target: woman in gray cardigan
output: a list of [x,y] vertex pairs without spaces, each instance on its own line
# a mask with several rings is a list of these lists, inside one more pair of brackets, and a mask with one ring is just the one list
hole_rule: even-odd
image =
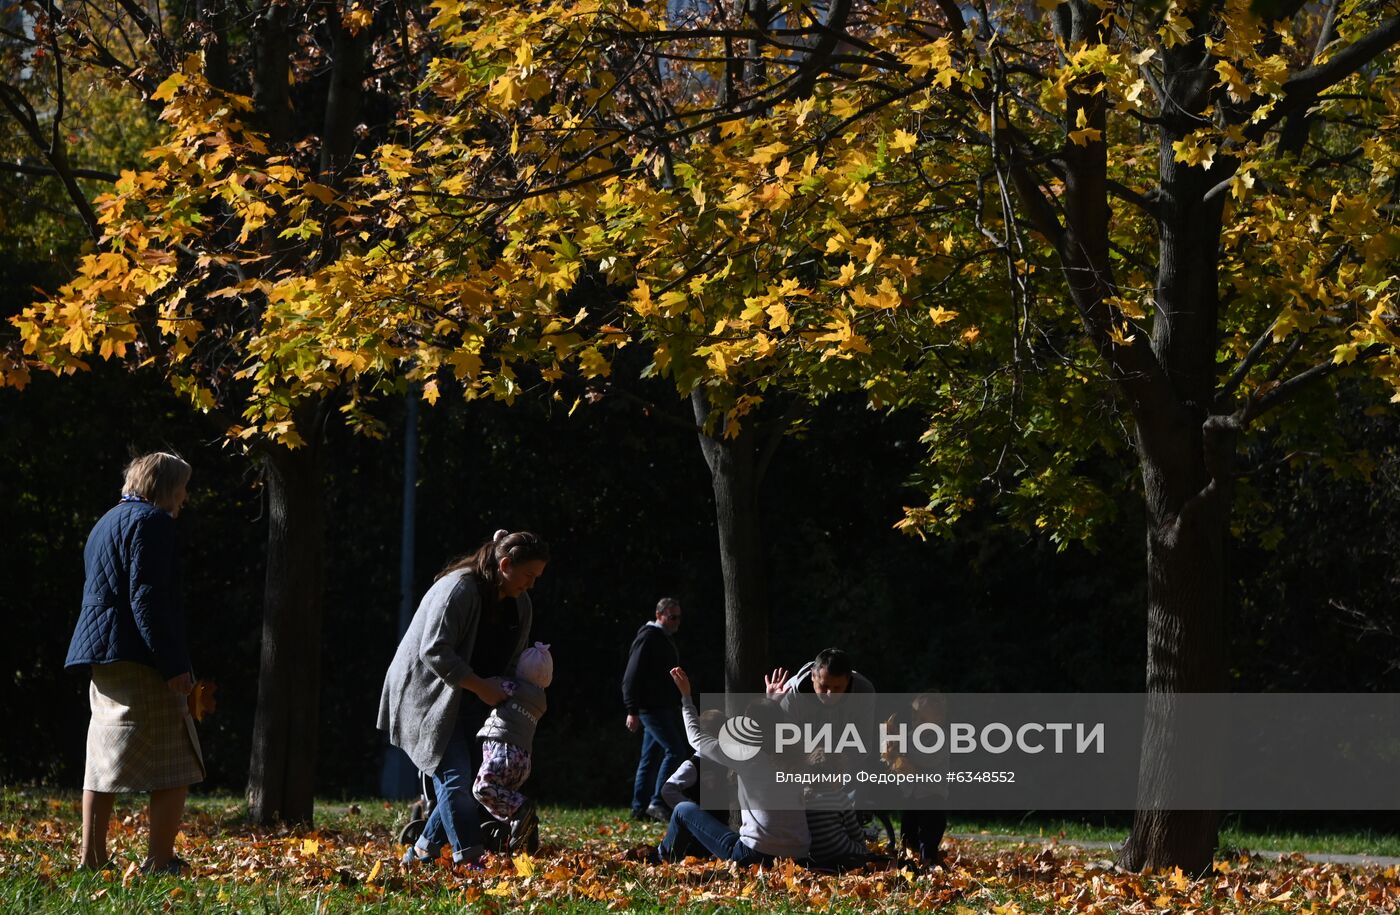
[[476,766],[472,757],[476,733],[491,708],[508,698],[500,683],[529,639],[532,611],[527,592],[542,573],[549,559],[549,546],[534,533],[501,531],[471,554],[449,564],[423,598],[386,674],[379,706],[378,728],[433,780],[437,801],[416,845],[405,852],[406,865],[435,858],[443,843],[451,843],[454,862],[478,863],[481,855],[478,805],[471,792]]

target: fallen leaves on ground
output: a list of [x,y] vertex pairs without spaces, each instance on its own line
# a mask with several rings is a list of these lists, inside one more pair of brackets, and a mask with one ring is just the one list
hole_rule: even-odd
[[[1310,863],[1297,857],[1271,860],[1243,855],[1218,861],[1212,874],[1199,880],[1179,871],[1155,874],[1126,873],[1071,846],[997,846],[947,840],[945,865],[928,871],[910,860],[838,875],[814,872],[784,861],[765,869],[695,859],[653,866],[636,859],[639,842],[659,837],[659,828],[612,820],[554,831],[544,822],[544,845],[536,855],[492,856],[483,872],[452,867],[449,859],[408,870],[398,863],[402,850],[384,824],[348,815],[316,830],[260,830],[230,816],[200,810],[187,817],[177,849],[205,889],[276,883],[285,890],[312,893],[339,886],[367,902],[382,901],[386,895],[451,894],[465,904],[503,912],[530,903],[593,901],[618,910],[639,904],[745,909],[938,911],[961,915],[1018,915],[1035,912],[1225,915],[1232,913],[1354,913],[1364,915],[1400,912],[1400,883],[1396,870]],[[0,873],[25,868],[52,882],[71,871],[76,842],[77,810],[49,808],[0,827]],[[114,856],[105,878],[115,884],[142,879],[134,864],[144,849],[146,824],[143,813],[129,813],[114,819],[110,837]]]

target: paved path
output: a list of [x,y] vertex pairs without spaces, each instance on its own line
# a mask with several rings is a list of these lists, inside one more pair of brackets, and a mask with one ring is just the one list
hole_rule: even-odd
[[[1263,849],[1257,849],[1250,852],[1264,859],[1273,860],[1283,856],[1299,855],[1303,860],[1314,863],[1331,863],[1358,866],[1392,867],[1400,865],[1400,857],[1361,854],[1305,853]],[[1055,844],[1089,850],[1103,850],[1117,853],[1118,844],[1106,841],[1057,839],[1040,836],[1022,836],[998,834],[988,834],[948,833],[951,838],[967,841],[986,842]]]

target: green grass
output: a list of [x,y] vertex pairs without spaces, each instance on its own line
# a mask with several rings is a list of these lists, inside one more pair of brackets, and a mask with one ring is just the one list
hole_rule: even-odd
[[[532,860],[497,859],[487,873],[465,873],[437,865],[405,872],[396,862],[400,851],[394,839],[406,818],[407,804],[368,800],[318,803],[315,831],[251,828],[241,798],[196,795],[190,802],[179,850],[196,868],[193,878],[143,878],[127,869],[145,854],[144,799],[124,796],[117,805],[112,834],[113,866],[97,875],[73,870],[80,826],[77,794],[5,789],[0,795],[0,913],[48,915],[170,912],[221,915],[497,912],[571,913],[696,911],[701,912],[851,913],[928,911],[956,915],[1020,915],[1063,910],[1062,900],[1091,891],[1101,913],[1132,912],[1136,904],[1169,898],[1174,906],[1255,915],[1305,912],[1301,901],[1271,905],[1270,898],[1298,877],[1286,864],[1235,860],[1211,880],[1183,883],[1180,876],[1117,875],[1092,869],[1105,854],[1061,849],[1048,856],[1038,851],[969,841],[953,843],[948,867],[928,874],[905,869],[832,876],[796,870],[738,871],[714,862],[654,867],[628,859],[628,850],[660,839],[661,824],[631,822],[625,808],[545,808],[542,812],[544,850]],[[954,818],[950,831],[1121,840],[1121,829],[1052,818],[979,820]],[[1226,834],[1226,843],[1294,849],[1382,852],[1396,846],[1361,835]],[[1362,888],[1394,883],[1394,877],[1371,871],[1330,870],[1316,880],[1326,890],[1334,872],[1359,889],[1334,911],[1370,914]],[[1233,895],[1221,895],[1220,880],[1229,882]]]
[[[1228,820],[1220,833],[1219,848],[1230,853],[1247,852],[1262,854],[1277,852],[1295,852],[1319,854],[1354,854],[1400,858],[1400,834],[1365,829],[1306,832],[1287,830],[1266,831],[1242,829]],[[948,832],[969,835],[985,834],[1025,836],[1073,842],[1081,841],[1121,843],[1127,835],[1127,825],[1114,825],[1053,817],[997,818],[963,818],[956,815],[950,816]]]

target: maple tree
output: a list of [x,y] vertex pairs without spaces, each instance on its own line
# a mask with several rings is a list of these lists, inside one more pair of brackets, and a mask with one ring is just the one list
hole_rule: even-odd
[[[260,821],[311,817],[318,710],[324,516],[321,493],[325,426],[337,413],[355,416],[362,409],[359,388],[322,379],[254,401],[261,360],[295,362],[304,372],[316,369],[266,339],[266,294],[273,284],[339,256],[342,238],[359,230],[354,218],[330,204],[334,189],[355,177],[355,147],[387,134],[398,106],[409,95],[427,35],[416,8],[403,4],[325,5],[200,3],[167,14],[139,3],[19,3],[6,47],[25,67],[5,91],[6,108],[27,131],[47,173],[58,176],[97,244],[62,291],[13,317],[24,350],[7,349],[2,382],[22,387],[35,367],[62,374],[80,370],[95,356],[161,372],[175,389],[258,457],[268,495],[269,521],[261,670],[248,783],[252,814]],[[93,80],[159,110],[166,130],[138,167],[124,169],[94,201],[74,179],[62,92],[38,84],[36,63],[45,57],[72,80]],[[244,433],[261,421],[270,434]]]
[[[640,340],[655,347],[654,367],[686,391],[721,398],[734,435],[770,386],[800,379],[810,392],[855,382],[888,403],[914,378],[935,395],[930,503],[906,519],[911,528],[955,520],[983,478],[1012,481],[1008,501],[1063,537],[1083,536],[1112,499],[1075,470],[1086,453],[1131,448],[1140,467],[1148,517],[1148,690],[1159,704],[1144,737],[1144,803],[1123,858],[1132,867],[1208,867],[1219,815],[1155,809],[1151,800],[1201,771],[1174,757],[1171,694],[1224,690],[1225,543],[1229,536],[1235,456],[1247,432],[1266,428],[1284,403],[1306,416],[1306,397],[1339,372],[1360,367],[1392,391],[1400,381],[1393,292],[1394,121],[1400,96],[1389,76],[1400,20],[1383,6],[1254,7],[1241,3],[1133,7],[1070,1],[1033,17],[1018,8],[865,9],[858,21],[840,4],[813,24],[736,23],[755,11],[714,7],[715,22],[673,26],[654,13],[596,3],[477,17],[444,3],[437,25],[464,56],[437,62],[436,92],[478,112],[477,120],[441,120],[429,146],[395,151],[388,177],[416,207],[415,224],[479,227],[444,247],[428,227],[409,244],[459,252],[453,265],[513,316],[515,333],[544,344],[513,355],[547,355],[546,377],[572,358],[586,378],[608,373],[607,349]],[[631,289],[617,325],[591,329],[560,307],[586,271]],[[694,89],[684,106],[660,90],[670,78]],[[497,384],[514,370],[505,360],[498,371],[468,382]],[[750,55],[736,69],[732,47],[744,40]],[[446,366],[453,350],[428,348]]]

